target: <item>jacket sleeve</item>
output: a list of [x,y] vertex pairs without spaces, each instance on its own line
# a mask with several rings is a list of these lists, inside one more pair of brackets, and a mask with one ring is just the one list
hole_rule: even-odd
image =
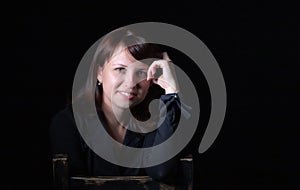
[[74,175],[78,175],[85,174],[86,172],[84,156],[80,135],[75,124],[74,118],[72,113],[71,108],[66,108],[66,109],[56,114],[52,119],[49,130],[51,150],[52,158],[56,154],[67,154],[69,161],[69,170],[70,174]]
[[[175,93],[171,94],[162,95],[160,99],[161,99],[165,106],[160,105],[160,120],[158,123],[160,124],[157,129],[150,133],[145,136],[144,147],[151,147],[162,143],[168,139],[175,131],[177,127],[180,120],[181,112],[181,105],[179,95]],[[172,174],[176,174],[178,167],[180,155],[179,154],[164,163],[151,167],[145,168],[147,175],[159,181],[163,180]],[[163,116],[165,112],[165,118]]]

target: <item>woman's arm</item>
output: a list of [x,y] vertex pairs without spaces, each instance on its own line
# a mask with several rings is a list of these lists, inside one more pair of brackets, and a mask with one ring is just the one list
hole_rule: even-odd
[[[180,100],[177,93],[161,95],[161,100],[164,102],[166,110],[160,109],[160,117],[163,117],[163,112],[167,111],[162,124],[156,130],[150,133],[145,136],[144,147],[151,147],[162,143],[168,139],[175,131],[178,125],[180,119],[181,113],[180,106],[181,108]],[[179,153],[178,155],[163,163],[156,166],[145,168],[147,175],[157,180],[162,180],[171,175],[177,173],[178,166],[180,157]],[[155,156],[154,154],[150,156]]]

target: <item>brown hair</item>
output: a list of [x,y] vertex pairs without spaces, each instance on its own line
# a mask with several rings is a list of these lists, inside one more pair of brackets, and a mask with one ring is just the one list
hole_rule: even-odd
[[[89,69],[88,76],[85,84],[78,95],[78,97],[81,101],[83,97],[85,101],[95,101],[97,109],[100,109],[101,103],[102,90],[102,86],[97,85],[97,78],[98,70],[99,66],[103,66],[105,62],[109,60],[113,55],[116,49],[122,46],[137,60],[152,59],[162,59],[162,53],[158,44],[148,43],[146,41],[142,36],[138,34],[140,32],[130,30],[126,28],[120,28],[109,33],[99,42]],[[160,97],[160,95],[164,93],[164,90],[157,85],[152,84],[149,89],[147,95],[143,101],[138,105],[131,109],[131,111],[135,117],[139,120],[146,120],[151,117],[148,108],[149,104],[152,100]],[[146,64],[150,64],[150,62],[145,62]]]

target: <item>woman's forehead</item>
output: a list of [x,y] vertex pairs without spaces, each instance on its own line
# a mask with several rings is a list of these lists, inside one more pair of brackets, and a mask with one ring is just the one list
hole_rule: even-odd
[[123,48],[119,48],[117,49],[116,49],[112,56],[111,55],[111,59],[110,57],[107,62],[109,63],[120,62],[128,63],[132,63],[137,61],[128,51],[127,49]]
[[135,67],[139,67],[146,68],[148,67],[148,65],[142,62],[135,59],[130,53],[127,48],[122,47],[118,47],[113,54],[113,56],[105,63],[108,64],[109,64],[113,66],[116,65]]

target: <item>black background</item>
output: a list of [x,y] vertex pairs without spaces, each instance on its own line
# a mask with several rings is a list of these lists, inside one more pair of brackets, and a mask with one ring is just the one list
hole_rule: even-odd
[[[51,162],[49,154],[48,129],[51,117],[64,106],[71,90],[73,78],[78,64],[83,55],[92,44],[105,34],[116,28],[133,23],[150,21],[174,24],[191,32],[204,42],[216,59],[223,73],[227,89],[228,105],[224,125],[214,144],[204,154],[195,154],[195,189],[296,189],[300,188],[299,119],[300,115],[299,106],[300,84],[299,80],[300,18],[296,5],[288,3],[278,3],[262,1],[235,2],[217,1],[190,3],[186,1],[165,3],[149,1],[143,2],[110,2],[106,5],[97,1],[57,2],[14,2],[2,8],[7,11],[2,13],[3,50],[2,75],[2,106],[3,117],[1,145],[1,163],[4,189],[51,189]],[[195,138],[195,147],[201,141],[202,128]]]

